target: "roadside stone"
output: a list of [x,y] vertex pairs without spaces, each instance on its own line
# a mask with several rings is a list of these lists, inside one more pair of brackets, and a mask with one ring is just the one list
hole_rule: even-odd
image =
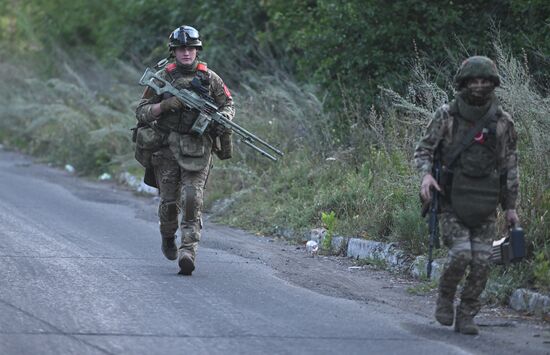
[[524,289],[518,289],[512,293],[509,301],[510,305],[514,310],[519,311],[528,312],[535,315],[545,317],[550,315],[550,297],[541,294],[530,290]]
[[407,266],[408,258],[405,253],[401,250],[393,243],[386,243],[356,238],[350,238],[347,247],[347,256],[359,259],[373,259],[385,261],[390,268],[401,268]]
[[333,236],[331,242],[331,254],[336,255],[345,256],[347,251],[348,238],[340,236]]
[[[427,278],[427,256],[417,256],[413,262],[410,268],[410,273],[414,278],[420,279]],[[434,280],[439,280],[445,262],[445,258],[441,258],[433,260],[432,265],[432,273],[431,278]]]
[[291,228],[279,226],[275,226],[273,233],[274,234],[278,236],[282,237],[286,239],[293,239],[293,238],[295,234],[293,229]]

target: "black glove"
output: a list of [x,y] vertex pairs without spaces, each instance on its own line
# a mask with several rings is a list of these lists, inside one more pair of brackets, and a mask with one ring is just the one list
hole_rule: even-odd
[[211,127],[212,127],[212,132],[213,132],[215,136],[221,136],[231,131],[224,126],[218,123],[214,122]]
[[169,110],[178,111],[184,107],[183,103],[177,98],[177,97],[173,96],[172,97],[165,99],[164,100],[160,102],[160,108],[163,113],[169,111]]

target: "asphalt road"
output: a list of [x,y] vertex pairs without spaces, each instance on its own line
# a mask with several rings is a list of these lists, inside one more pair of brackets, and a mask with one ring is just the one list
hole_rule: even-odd
[[[432,320],[414,309],[407,310],[407,300],[403,300],[401,307],[375,299],[385,294],[359,299],[339,295],[348,285],[333,284],[328,290],[315,281],[323,292],[307,286],[309,270],[302,268],[298,256],[284,260],[272,251],[282,245],[229,228],[207,223],[197,262],[197,268],[192,277],[177,276],[177,263],[165,260],[161,253],[154,203],[150,198],[136,197],[112,184],[95,183],[71,176],[67,173],[32,163],[29,158],[0,150],[0,354],[157,354],[178,353],[201,354],[438,354],[511,353],[518,351],[496,341],[489,347],[477,346],[484,340],[470,340],[462,347],[464,337],[434,324]],[[527,352],[537,353],[545,347],[539,347]],[[381,282],[373,280],[366,289]]]

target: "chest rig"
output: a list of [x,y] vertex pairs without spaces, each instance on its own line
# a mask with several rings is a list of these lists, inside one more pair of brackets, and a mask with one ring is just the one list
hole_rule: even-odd
[[[483,177],[499,170],[498,164],[497,139],[497,122],[502,115],[502,111],[499,107],[491,116],[487,118],[486,122],[475,135],[471,141],[465,142],[466,146],[460,153],[454,162],[445,162],[448,167],[452,170],[461,170],[464,174],[474,177]],[[449,113],[453,117],[452,132],[452,137],[453,145],[464,139],[471,129],[475,128],[476,123],[461,116],[455,101],[449,106]],[[451,167],[446,163],[451,163]]]
[[[198,62],[195,72],[185,73],[177,69],[177,65],[174,63],[168,64],[165,68],[168,80],[176,89],[191,89],[195,91],[199,90],[205,93],[209,93],[210,81],[207,68],[206,63]],[[182,134],[188,134],[199,113],[195,110],[184,107],[178,111],[172,111],[164,113],[162,119],[158,120],[157,127],[161,130],[166,132],[173,131]],[[172,95],[165,93],[161,98],[164,100]]]
[[454,212],[464,224],[471,228],[476,227],[486,222],[495,215],[500,195],[500,177],[498,157],[497,123],[502,114],[502,110],[493,103],[486,113],[474,120],[464,118],[459,111],[456,102],[452,102],[449,108],[449,112],[453,119],[452,139],[453,143],[448,154],[443,159],[444,163],[451,172],[449,190],[450,204]]

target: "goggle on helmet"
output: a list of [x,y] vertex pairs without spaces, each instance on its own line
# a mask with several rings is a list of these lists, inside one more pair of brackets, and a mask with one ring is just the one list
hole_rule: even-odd
[[170,50],[183,46],[190,47],[194,47],[198,49],[198,50],[202,50],[202,44],[199,33],[196,29],[190,26],[180,26],[171,33],[169,37],[169,41],[168,45]]

